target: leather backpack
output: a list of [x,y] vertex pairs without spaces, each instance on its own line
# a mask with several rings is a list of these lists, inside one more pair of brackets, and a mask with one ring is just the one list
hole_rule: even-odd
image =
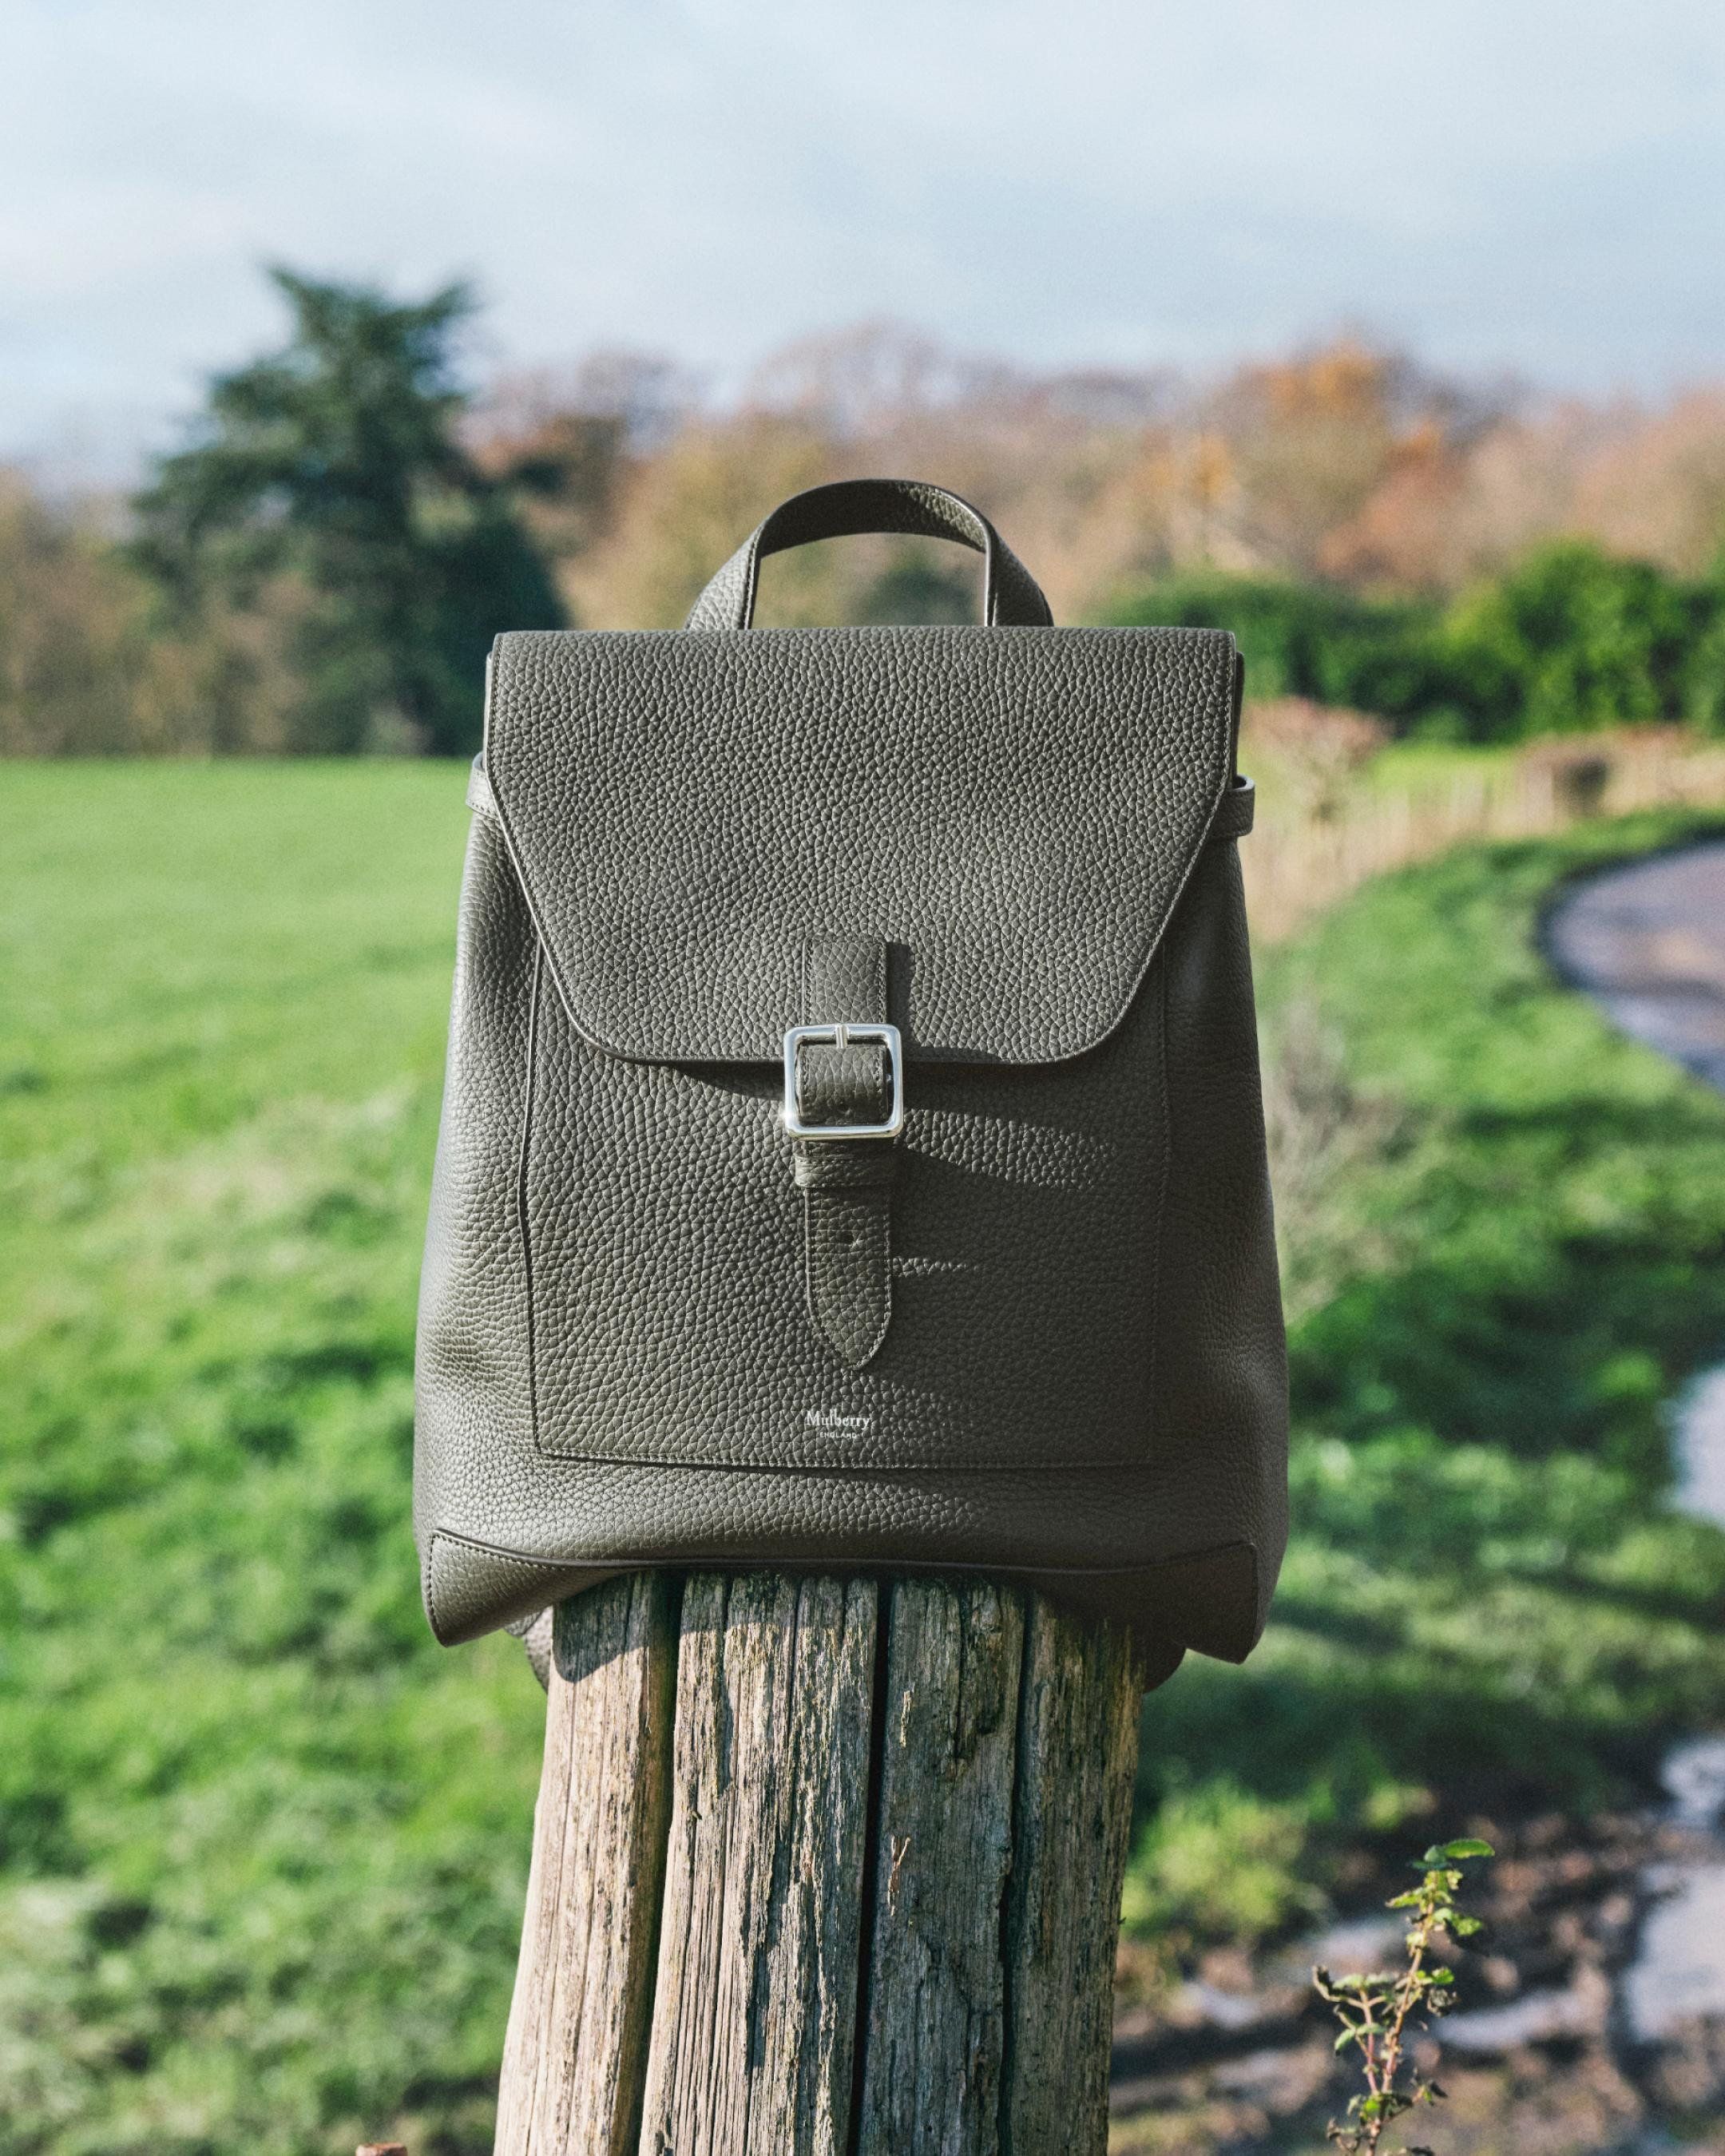
[[[1042,592],[983,516],[937,487],[860,480],[815,489],[782,505],[711,580],[680,632],[506,634],[494,649],[462,896],[447,1078],[423,1276],[417,1363],[415,1523],[429,1622],[445,1643],[510,1625],[619,1571],[654,1565],[988,1573],[1132,1625],[1153,1676],[1191,1649],[1239,1660],[1260,1634],[1286,1540],[1286,1368],[1238,841],[1251,828],[1253,788],[1234,768],[1242,669],[1230,636],[1207,630],[1054,627]],[[986,626],[761,630],[751,627],[760,561],[780,548],[863,531],[956,538],[985,557]]]

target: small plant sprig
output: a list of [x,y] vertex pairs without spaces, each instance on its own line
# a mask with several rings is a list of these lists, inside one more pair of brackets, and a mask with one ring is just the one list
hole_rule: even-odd
[[[1422,1874],[1419,1887],[1389,1901],[1389,1909],[1409,1912],[1405,1936],[1406,1963],[1401,1970],[1336,1978],[1322,1967],[1313,1969],[1313,1986],[1342,2024],[1335,2051],[1357,2049],[1367,2088],[1349,2101],[1345,2123],[1331,2122],[1327,2137],[1344,2156],[1392,2156],[1382,2148],[1382,2138],[1396,2120],[1417,2107],[1444,2101],[1442,2087],[1425,2078],[1405,2057],[1409,2035],[1448,2010],[1453,1996],[1454,1972],[1430,1958],[1440,1934],[1456,1943],[1479,1932],[1481,1921],[1461,1912],[1457,1900],[1467,1862],[1494,1855],[1491,1845],[1479,1840],[1457,1840],[1430,1848],[1414,1867]],[[1399,2156],[1434,2156],[1430,2148],[1419,2145],[1399,2151]]]

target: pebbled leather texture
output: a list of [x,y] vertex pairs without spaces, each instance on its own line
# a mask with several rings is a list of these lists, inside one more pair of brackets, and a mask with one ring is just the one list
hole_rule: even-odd
[[[449,1067],[421,1296],[414,1502],[429,1615],[439,1639],[471,1638],[633,1565],[714,1563],[997,1572],[1132,1623],[1162,1672],[1187,1648],[1238,1659],[1260,1630],[1286,1538],[1286,1372],[1236,838],[1250,827],[1251,788],[1232,776],[1236,663],[1231,639],[1214,632],[1006,629],[510,636],[500,643],[463,892]],[[907,1122],[899,1141],[791,1141],[780,1117],[785,1028],[887,1017],[905,1033]],[[883,1051],[860,1041],[804,1050],[803,1112],[875,1121],[889,1098]]]
[[560,998],[584,1039],[641,1060],[768,1060],[800,1016],[803,939],[817,932],[873,933],[893,947],[892,1014],[911,1059],[1041,1064],[1083,1054],[1122,1023],[1231,779],[1235,654],[1229,637],[1206,630],[946,629],[506,634],[496,649],[485,767]]

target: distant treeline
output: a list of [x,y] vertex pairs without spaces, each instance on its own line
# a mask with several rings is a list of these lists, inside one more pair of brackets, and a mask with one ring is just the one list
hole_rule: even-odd
[[[1679,722],[1725,731],[1725,391],[1697,390],[1656,410],[1532,406],[1440,381],[1399,358],[1347,342],[1197,387],[1158,372],[1031,372],[956,357],[893,326],[870,326],[783,353],[722,408],[664,359],[613,354],[475,393],[459,362],[470,297],[455,286],[417,303],[277,272],[291,328],[281,349],[216,378],[183,443],[129,503],[64,502],[0,474],[0,752],[43,754],[466,751],[478,737],[484,651],[507,626],[672,627],[704,579],[775,501],[820,480],[874,472],[936,477],[986,506],[1045,582],[1060,619],[1224,624],[1241,638],[1255,696],[1296,695],[1379,714],[1400,732],[1482,741],[1609,725]],[[878,538],[800,551],[773,562],[763,581],[762,623],[973,619],[975,558],[930,542]]]

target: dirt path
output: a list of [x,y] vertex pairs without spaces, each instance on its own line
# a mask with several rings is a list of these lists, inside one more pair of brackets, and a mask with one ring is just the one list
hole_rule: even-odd
[[[1624,1029],[1684,1065],[1705,1081],[1725,1091],[1725,841],[1647,859],[1588,880],[1554,911],[1547,925],[1547,947],[1554,963]],[[1639,1950],[1625,1985],[1624,2005],[1630,2035],[1642,2043],[1666,2043],[1698,2017],[1725,2021],[1725,1738],[1710,1734],[1677,1746],[1666,1760],[1663,1777],[1673,1799],[1673,1821],[1688,1837],[1647,1880],[1656,1897],[1640,1933]],[[1725,1528],[1725,1364],[1701,1377],[1680,1405],[1677,1424],[1679,1497],[1687,1510]]]
[[1589,880],[1557,908],[1548,922],[1545,942],[1553,961],[1569,980],[1599,1003],[1623,1029],[1666,1053],[1717,1087],[1725,1091],[1725,840],[1654,856]]

